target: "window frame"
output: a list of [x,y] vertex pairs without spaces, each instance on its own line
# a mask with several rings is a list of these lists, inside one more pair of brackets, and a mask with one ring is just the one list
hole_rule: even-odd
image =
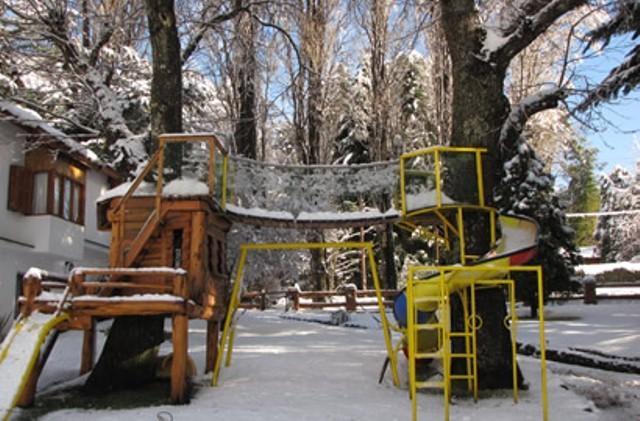
[[[34,184],[36,174],[47,173],[47,197],[46,212],[37,214],[34,210],[34,203],[32,203],[32,207],[30,215],[36,216],[47,215],[55,216],[68,222],[84,226],[85,212],[84,213],[85,203],[85,184],[77,181],[53,169],[45,171],[37,171],[33,172],[33,176]],[[69,199],[69,218],[64,217],[64,209],[66,197],[64,186],[66,181],[70,182]],[[79,194],[77,213],[76,215],[74,203],[76,192]],[[58,196],[56,201],[56,182],[57,188]],[[35,189],[33,189],[32,197],[35,193]]]

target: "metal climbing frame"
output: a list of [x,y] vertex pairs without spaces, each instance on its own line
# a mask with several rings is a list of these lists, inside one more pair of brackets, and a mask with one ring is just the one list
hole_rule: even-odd
[[221,339],[218,348],[211,385],[217,386],[225,349],[227,348],[225,366],[230,366],[235,332],[235,327],[233,320],[240,301],[240,294],[244,268],[249,251],[264,250],[283,250],[322,249],[335,248],[364,250],[367,255],[375,289],[378,306],[380,312],[386,348],[391,364],[393,381],[394,385],[399,386],[396,357],[397,353],[393,351],[391,336],[379,279],[377,266],[373,250],[373,244],[369,242],[321,242],[317,243],[269,243],[243,244],[240,248],[240,257],[237,268],[234,282]]
[[[516,337],[517,333],[517,318],[515,304],[515,286],[513,280],[508,279],[510,272],[534,272],[537,277],[539,316],[539,341],[541,364],[541,392],[542,420],[548,420],[548,406],[545,345],[542,271],[539,266],[509,266],[500,265],[467,267],[457,266],[415,266],[410,268],[407,284],[407,323],[406,334],[408,345],[409,377],[409,390],[412,403],[412,420],[417,420],[417,388],[443,388],[444,408],[444,419],[449,421],[450,415],[449,403],[451,396],[451,380],[467,380],[467,385],[476,400],[478,387],[477,364],[477,331],[482,327],[482,321],[476,313],[476,290],[485,288],[506,287],[509,301],[509,314],[504,321],[506,328],[510,330],[511,337],[513,396],[514,402],[518,402]],[[442,359],[442,381],[417,381],[416,376],[416,361],[423,358]],[[463,304],[464,332],[451,332],[450,295],[455,292],[459,293]],[[418,348],[418,333],[422,330],[438,330],[438,349],[434,352],[421,352]],[[426,307],[431,311],[437,311],[439,318],[437,323],[428,322],[424,323],[419,322],[418,311]],[[456,358],[465,358],[468,371],[464,374],[451,374],[451,361]],[[464,353],[451,353],[451,339],[454,337],[464,338],[465,348]],[[419,290],[426,285],[436,286],[437,294],[421,294]],[[428,278],[420,278],[419,274],[425,272],[431,274]],[[391,359],[391,364],[397,363]]]

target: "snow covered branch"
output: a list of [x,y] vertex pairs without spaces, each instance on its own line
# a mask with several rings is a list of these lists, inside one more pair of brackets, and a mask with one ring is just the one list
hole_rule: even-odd
[[522,132],[529,118],[539,112],[557,107],[559,102],[564,99],[567,95],[566,91],[559,87],[556,86],[542,90],[522,100],[520,104],[512,108],[508,118],[503,125],[500,134],[500,145],[503,147],[509,147],[514,144]]
[[530,0],[524,2],[519,8],[518,13],[514,13],[512,19],[502,23],[496,28],[485,28],[486,34],[482,51],[487,61],[495,63],[506,69],[511,59],[533,42],[563,15],[587,3],[587,0]]

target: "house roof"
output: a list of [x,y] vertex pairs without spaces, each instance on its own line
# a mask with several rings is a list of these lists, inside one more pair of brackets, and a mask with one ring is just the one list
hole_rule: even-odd
[[81,143],[73,139],[63,132],[55,128],[40,116],[37,112],[8,101],[0,100],[0,113],[9,116],[11,123],[26,129],[40,133],[51,139],[61,146],[63,150],[82,163],[115,179],[121,179],[121,177],[115,170],[100,159],[97,154]]

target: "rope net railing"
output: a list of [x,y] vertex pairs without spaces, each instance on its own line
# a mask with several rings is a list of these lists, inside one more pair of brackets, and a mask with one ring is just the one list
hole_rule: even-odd
[[303,216],[353,213],[363,211],[384,213],[393,207],[394,198],[398,192],[399,180],[398,161],[391,161],[360,165],[342,166],[323,165],[305,166],[272,164],[255,161],[229,155],[227,169],[227,185],[226,204],[229,210],[248,209],[269,211],[273,213],[279,212],[283,215],[290,214],[294,219]]

